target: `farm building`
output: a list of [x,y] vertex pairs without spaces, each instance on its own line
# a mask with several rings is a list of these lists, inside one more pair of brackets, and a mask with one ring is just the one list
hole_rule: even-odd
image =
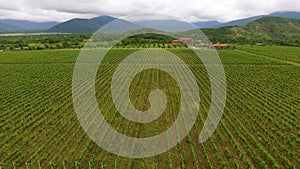
[[179,40],[172,40],[172,44],[174,45],[177,44],[182,44],[184,43]]
[[226,44],[212,44],[212,48],[213,47],[218,50],[224,49],[228,49],[229,46]]
[[176,40],[172,40],[172,44],[187,44],[187,45],[195,43],[193,42],[195,41],[191,38],[180,38]]
[[185,44],[193,44],[193,39],[191,38],[179,38],[181,39],[177,39]]

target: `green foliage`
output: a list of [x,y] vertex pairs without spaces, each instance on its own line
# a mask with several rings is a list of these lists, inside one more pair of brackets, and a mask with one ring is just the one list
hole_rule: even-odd
[[120,42],[115,45],[114,47],[117,48],[176,48],[180,47],[182,48],[186,48],[186,46],[184,45],[172,45],[171,42],[175,38],[164,35],[151,33],[146,33],[148,34],[140,34],[128,37],[129,38],[124,39]]
[[58,34],[56,35],[33,35],[5,36],[1,36],[0,39],[0,50],[33,50],[54,49],[63,49],[78,48],[82,48],[82,47],[87,39],[89,39],[90,35],[88,34],[72,34],[74,35],[68,34]]
[[254,45],[258,43],[262,43],[271,45],[272,44],[276,45],[289,46],[300,46],[299,40],[300,38],[300,19],[291,19],[276,17],[263,17],[252,22],[245,26],[235,26],[225,27],[214,29],[201,29],[209,38],[212,42],[217,43],[224,43],[245,44],[252,44]]

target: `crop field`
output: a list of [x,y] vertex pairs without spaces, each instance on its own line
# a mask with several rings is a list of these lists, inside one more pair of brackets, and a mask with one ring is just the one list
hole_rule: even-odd
[[[236,50],[222,50],[218,52],[224,67],[227,80],[227,97],[225,109],[220,123],[211,138],[203,144],[199,144],[198,139],[209,109],[211,96],[209,79],[204,65],[193,54],[189,49],[165,49],[180,57],[188,66],[195,76],[199,88],[200,104],[198,117],[194,126],[187,136],[178,145],[166,152],[154,157],[137,159],[118,156],[108,152],[101,148],[89,138],[80,125],[74,108],[72,94],[72,79],[75,63],[80,50],[55,50],[4,52],[0,53],[0,168],[79,168],[96,168],[137,169],[141,168],[152,169],[183,168],[181,169],[216,168],[300,168],[300,85],[299,48],[269,47],[265,51],[263,47],[238,46]],[[142,124],[133,122],[123,117],[114,106],[110,93],[111,77],[122,60],[132,53],[140,49],[112,49],[104,59],[97,72],[103,72],[96,77],[95,94],[100,108],[108,123],[117,131],[129,136],[143,138],[157,135],[170,127],[177,117],[180,100],[180,90],[173,78],[165,72],[155,69],[148,69],[136,75],[130,86],[130,99],[138,110],[147,110],[150,105],[148,100],[149,92],[154,89],[160,89],[166,93],[167,105],[163,114],[156,120],[150,123]]]
[[294,62],[299,64],[300,63],[300,59],[299,55],[300,51],[300,48],[296,47],[286,47],[270,46],[266,46],[262,47],[258,46],[238,46],[238,49],[256,54],[258,54],[266,56],[283,60],[288,61]]

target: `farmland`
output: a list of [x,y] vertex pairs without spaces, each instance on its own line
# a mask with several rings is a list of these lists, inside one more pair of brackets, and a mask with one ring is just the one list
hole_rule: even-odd
[[[78,122],[72,99],[72,79],[75,63],[80,50],[53,50],[4,52],[0,53],[0,132],[0,167],[5,168],[76,168],[183,168],[189,169],[194,168],[300,168],[300,162],[300,121],[299,117],[300,107],[300,91],[299,78],[300,67],[289,62],[298,64],[300,59],[298,47],[266,47],[238,46],[236,50],[230,50],[218,51],[224,67],[227,80],[227,98],[223,117],[217,129],[210,139],[203,144],[199,144],[198,137],[208,112],[211,97],[210,90],[210,84],[206,70],[201,61],[193,59],[193,53],[188,49],[167,49],[181,58],[186,63],[196,77],[200,92],[200,105],[198,117],[194,126],[185,139],[172,149],[160,155],[150,158],[134,159],[117,156],[102,149],[89,138]],[[119,63],[130,54],[141,49],[112,49],[107,55],[99,68],[99,72],[104,72],[96,78],[96,97],[100,108],[109,123],[118,131],[129,136],[142,138],[156,135],[166,130],[176,119],[179,107],[180,97],[180,90],[170,75],[155,69],[149,69],[138,74],[134,79],[130,87],[130,98],[138,110],[147,110],[149,106],[148,96],[150,90],[159,88],[166,93],[168,102],[164,114],[156,120],[148,124],[141,124],[130,121],[121,116],[113,105],[111,98],[110,89],[111,78]]]

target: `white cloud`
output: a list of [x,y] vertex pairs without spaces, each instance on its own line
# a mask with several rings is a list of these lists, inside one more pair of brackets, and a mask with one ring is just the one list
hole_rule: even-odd
[[300,3],[296,0],[220,0],[216,1],[206,0],[150,0],[152,1],[146,0],[16,0],[10,1],[4,0],[0,0],[0,18],[11,19],[19,19],[39,21],[65,21],[72,18],[89,18],[101,15],[109,15],[118,17],[122,16],[131,15],[144,12],[163,13],[183,18],[189,21],[208,20],[214,20],[225,21],[263,14],[267,14],[278,11],[300,11]]

